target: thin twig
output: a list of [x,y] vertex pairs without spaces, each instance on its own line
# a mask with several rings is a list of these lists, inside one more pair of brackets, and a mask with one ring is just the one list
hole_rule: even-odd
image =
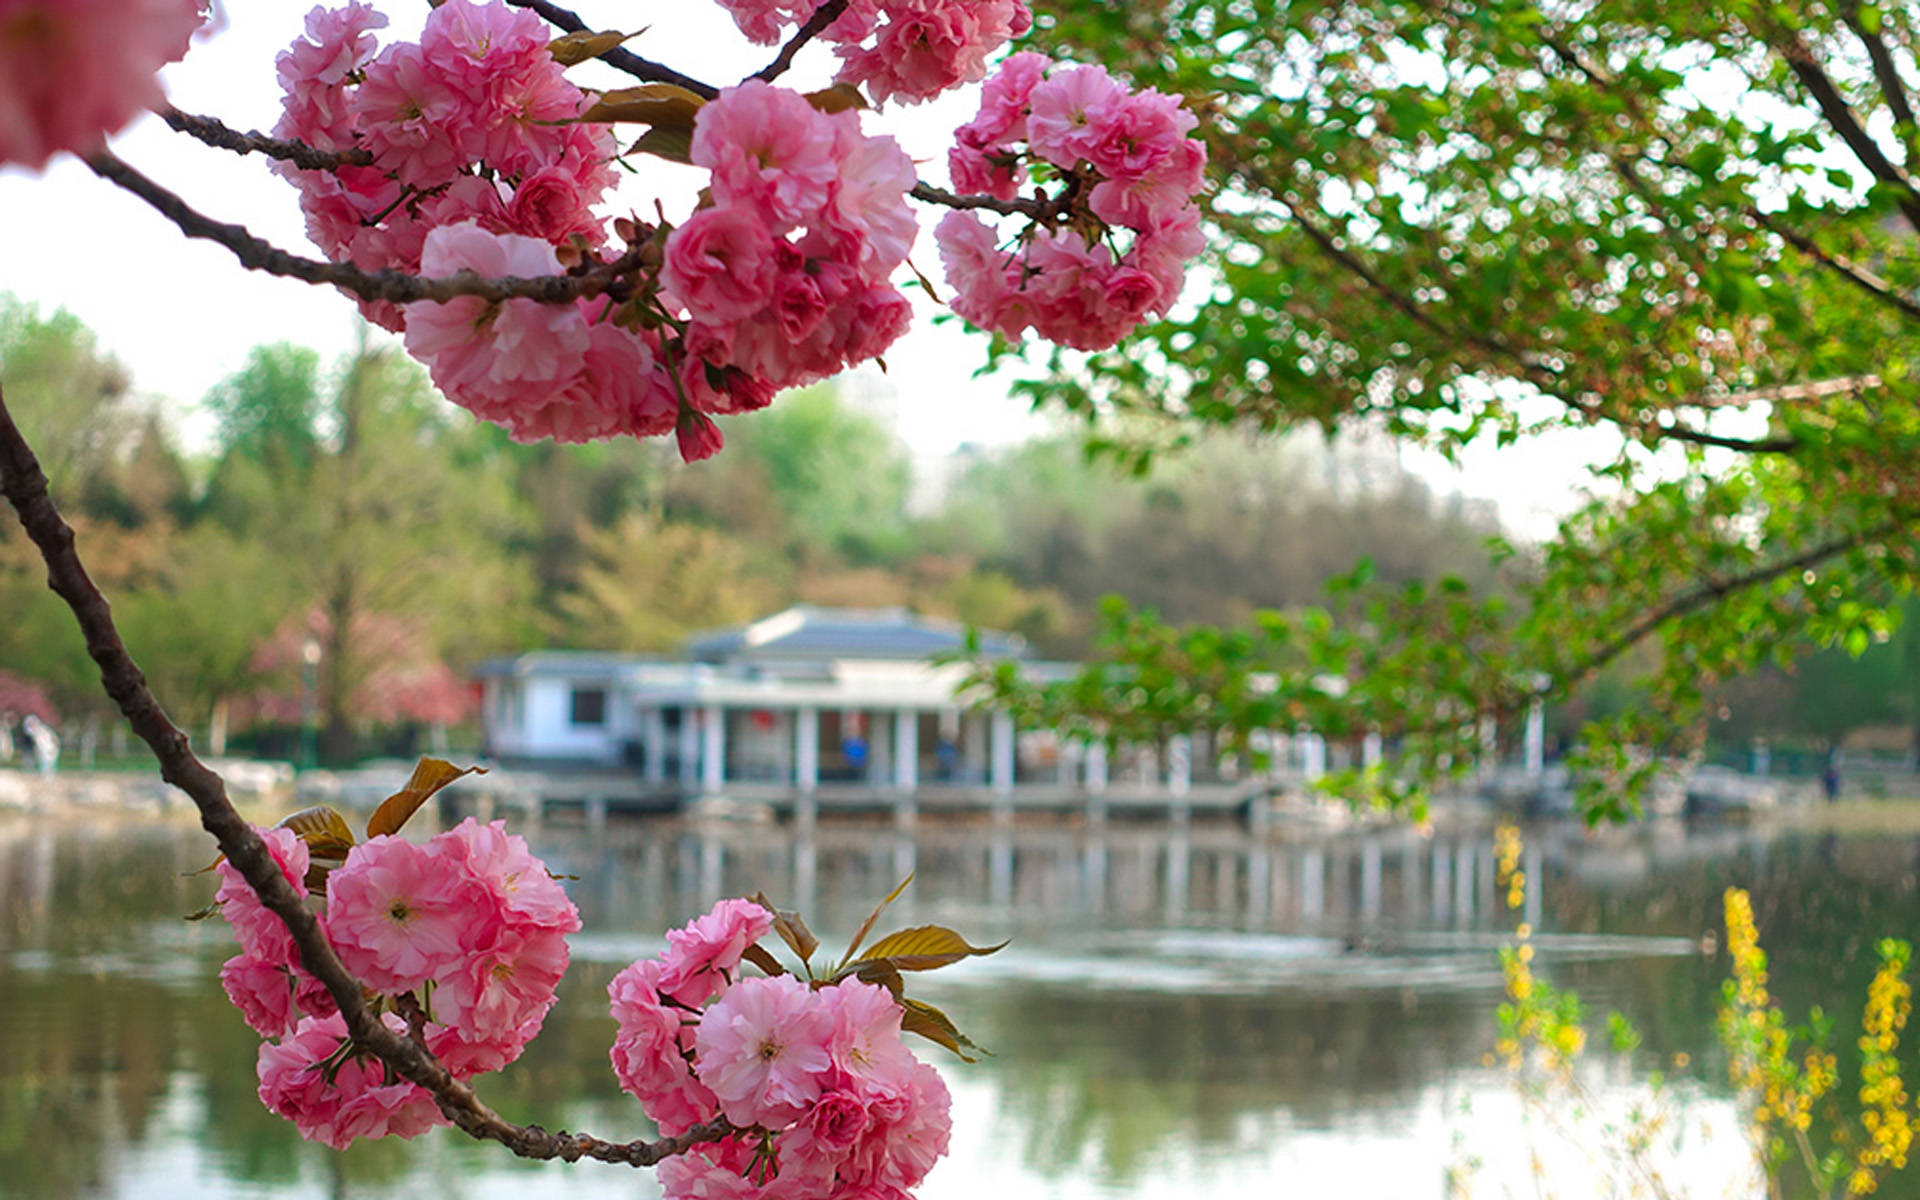
[[1011,200],[1003,200],[993,196],[981,194],[959,194],[917,181],[908,194],[921,201],[960,210],[989,210],[1005,215],[1024,215],[1036,221],[1047,220],[1053,215],[1052,202],[1031,198],[1017,197]]
[[1920,302],[1871,271],[1841,255],[1823,248],[1810,236],[1788,226],[1774,215],[1752,208],[1747,215],[1758,224],[1870,296],[1899,310],[1908,317],[1920,319]]
[[487,278],[466,270],[452,276],[427,278],[387,269],[369,272],[348,263],[335,263],[303,257],[275,247],[239,225],[218,222],[198,212],[178,196],[103,149],[86,160],[96,173],[144,200],[191,237],[215,242],[229,249],[244,267],[270,274],[335,286],[363,299],[401,304],[422,301],[446,302],[462,296],[475,296],[491,301],[526,299],[555,305],[606,293],[622,297],[631,286],[626,277],[638,264],[638,250],[631,250],[615,262],[595,265],[580,273],[532,278],[515,277]]
[[344,166],[367,166],[373,163],[373,155],[362,147],[336,152],[319,149],[299,140],[273,138],[255,131],[239,132],[213,117],[188,113],[169,105],[155,111],[170,127],[215,147],[229,150],[242,155],[258,153],[311,170],[337,171]]
[[797,52],[837,19],[845,10],[848,0],[825,0],[814,11],[809,18],[790,38],[773,61],[750,77],[770,82],[789,69]]
[[193,754],[186,733],[172,723],[154,697],[114,625],[109,604],[90,577],[77,552],[74,535],[49,496],[45,473],[0,396],[0,488],[47,565],[49,585],[72,610],[106,691],[158,761],[162,778],[189,795],[224,855],[289,931],[305,970],[325,985],[355,1042],[383,1060],[397,1075],[428,1090],[451,1122],[476,1139],[499,1141],[520,1157],[574,1161],[583,1157],[638,1166],[651,1165],[700,1143],[725,1137],[734,1130],[723,1118],[696,1127],[675,1139],[613,1143],[591,1136],[519,1126],[503,1119],[414,1040],[387,1027],[369,1008],[362,985],[341,964],[315,918],[271,856],[260,836],[232,807],[222,780]]
[[[685,88],[706,99],[713,99],[718,93],[718,89],[664,65],[642,57],[622,47],[615,47],[597,56],[601,60],[643,82],[669,83]],[[508,0],[511,4],[531,10],[555,26],[569,32],[586,32],[590,28],[578,14],[545,0]]]

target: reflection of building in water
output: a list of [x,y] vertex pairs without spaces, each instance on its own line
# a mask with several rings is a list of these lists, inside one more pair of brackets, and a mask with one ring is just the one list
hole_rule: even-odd
[[[1542,887],[1530,888],[1523,912],[1509,913],[1496,887],[1493,842],[1485,828],[1425,835],[1404,826],[1288,843],[1218,825],[1081,828],[997,826],[984,829],[926,825],[910,831],[823,825],[813,830],[725,824],[662,827],[652,823],[603,832],[592,839],[593,858],[564,865],[585,881],[573,889],[592,926],[597,914],[644,909],[672,914],[696,912],[722,897],[762,890],[818,919],[822,928],[851,927],[898,881],[912,873],[916,882],[899,903],[903,910],[1010,913],[1018,924],[1118,927],[1201,926],[1301,933],[1326,942],[1318,949],[1337,958],[1346,952],[1338,939],[1378,928],[1489,931],[1541,918]],[[1524,866],[1534,881],[1579,868],[1563,848],[1528,844]]]

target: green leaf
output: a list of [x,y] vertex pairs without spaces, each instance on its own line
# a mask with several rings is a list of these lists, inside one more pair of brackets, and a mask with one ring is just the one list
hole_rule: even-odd
[[954,930],[938,925],[926,925],[896,932],[887,936],[867,949],[857,961],[887,960],[904,972],[936,969],[972,956],[986,956],[1004,948],[1007,942],[988,947],[974,947]]

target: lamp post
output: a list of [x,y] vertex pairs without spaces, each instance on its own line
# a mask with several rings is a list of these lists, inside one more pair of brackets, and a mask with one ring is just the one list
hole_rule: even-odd
[[302,770],[313,770],[317,764],[317,728],[316,710],[317,704],[317,672],[322,652],[319,640],[310,634],[304,640],[301,647],[302,673],[300,752],[300,765]]

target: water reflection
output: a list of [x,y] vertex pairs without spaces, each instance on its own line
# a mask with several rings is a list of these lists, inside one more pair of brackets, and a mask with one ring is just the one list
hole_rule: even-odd
[[[802,837],[784,829],[653,822],[593,831],[550,823],[530,835],[554,869],[569,873],[586,925],[548,1030],[514,1069],[486,1082],[488,1098],[516,1119],[619,1135],[647,1129],[606,1068],[605,981],[628,960],[659,948],[662,932],[724,895],[759,889],[805,909],[830,948],[908,871],[917,881],[896,907],[900,924],[936,920],[1014,943],[1003,955],[925,979],[924,989],[996,1056],[949,1070],[957,1102],[955,1158],[934,1174],[926,1196],[1266,1196],[1282,1183],[1313,1194],[1443,1197],[1445,1168],[1471,1152],[1489,1157],[1489,1172],[1521,1170],[1511,1088],[1483,1065],[1500,981],[1492,952],[1511,918],[1498,906],[1489,831],[1367,831],[1288,843],[1208,827],[821,829]],[[181,922],[212,891],[208,880],[181,878],[209,857],[203,834],[182,825],[87,824],[0,820],[0,1193],[8,1197],[329,1196],[657,1196],[650,1176],[615,1167],[526,1165],[447,1133],[335,1155],[307,1146],[254,1100],[254,1039],[221,997],[214,971],[228,950],[224,927]],[[1681,1086],[1699,1120],[1726,1117],[1710,1021],[1723,966],[1698,949],[1728,883],[1751,887],[1777,990],[1795,1011],[1818,999],[1837,1011],[1836,1043],[1851,1044],[1876,936],[1908,928],[1920,879],[1920,837],[1668,825],[1602,833],[1549,825],[1529,831],[1526,867],[1542,968],[1601,1006],[1622,1007],[1648,1035],[1638,1071],[1690,1056]],[[1731,1134],[1688,1160],[1719,1196],[1741,1157]],[[1618,1099],[1632,1090],[1629,1064],[1602,1062],[1597,1088]]]

